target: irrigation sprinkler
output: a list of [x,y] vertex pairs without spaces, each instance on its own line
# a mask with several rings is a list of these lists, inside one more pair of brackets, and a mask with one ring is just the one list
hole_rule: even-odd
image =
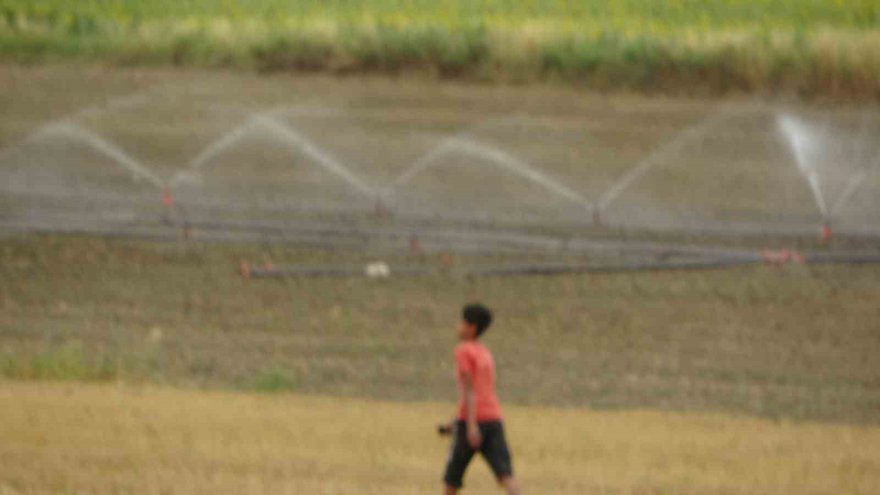
[[820,140],[828,138],[827,131],[817,131],[802,121],[790,115],[779,115],[778,120],[779,127],[787,138],[799,172],[808,184],[815,203],[822,218],[822,223],[819,230],[819,239],[822,244],[827,244],[832,236],[831,221],[846,204],[868,177],[873,172],[880,166],[880,155],[871,161],[866,142],[870,142],[867,131],[867,125],[863,124],[863,132],[861,138],[862,147],[855,157],[846,157],[847,160],[853,159],[858,163],[867,162],[867,166],[860,166],[858,172],[849,177],[841,192],[833,203],[829,203],[822,188],[822,179],[819,174],[820,166],[834,165],[824,153],[827,145]]
[[144,180],[157,189],[161,191],[161,203],[163,211],[163,220],[165,224],[173,224],[172,213],[175,209],[175,203],[172,193],[173,181],[166,181],[147,166],[142,163],[117,146],[91,130],[84,128],[73,122],[60,122],[45,126],[32,139],[49,138],[54,136],[59,138],[70,139],[83,144],[108,159],[113,164],[121,168],[130,174],[133,181],[138,182]]
[[[110,177],[92,182],[92,175],[70,181],[65,171],[39,170],[33,175],[18,163],[8,174],[13,206],[21,202],[20,215],[2,219],[9,224],[40,229],[93,229],[96,233],[121,228],[120,236],[146,232],[170,238],[174,228],[181,230],[176,238],[191,239],[196,227],[202,239],[272,239],[314,246],[416,254],[444,252],[516,255],[527,253],[577,255],[602,251],[595,246],[609,240],[576,238],[584,228],[614,225],[613,205],[638,181],[673,161],[681,151],[710,132],[732,113],[727,105],[688,126],[631,165],[596,198],[587,199],[574,184],[517,155],[514,150],[499,143],[480,140],[474,131],[494,121],[437,141],[382,188],[334,153],[333,147],[312,139],[305,118],[301,127],[288,114],[311,114],[314,110],[254,111],[199,151],[177,171],[166,177],[77,119],[100,114],[98,110],[44,125],[26,140],[47,148],[47,159],[54,160],[55,147],[60,141],[62,151],[75,147],[82,161],[99,159],[101,167],[116,167]],[[789,140],[791,154],[821,216],[812,214],[809,223],[777,223],[769,227],[756,221],[731,220],[720,223],[695,214],[682,229],[661,215],[647,216],[645,222],[626,221],[631,233],[719,234],[722,239],[741,234],[787,235],[783,228],[800,236],[815,236],[817,227],[820,242],[827,245],[838,230],[852,235],[855,229],[840,213],[872,175],[880,171],[880,156],[871,161],[868,131],[863,133],[858,161],[865,169],[846,175],[837,174],[841,187],[828,192],[825,173],[836,144],[804,119],[779,114],[780,133]],[[450,213],[418,203],[429,196],[403,193],[426,170],[456,161],[477,170],[493,169],[493,176],[512,177],[535,188],[537,200],[572,205],[565,218],[554,219],[542,214],[505,216],[507,211],[483,213],[466,208]],[[271,201],[220,196],[252,185],[246,182],[230,187],[225,180],[240,180],[235,174],[223,175],[210,167],[230,167],[233,149],[246,152],[255,144],[288,154],[292,159],[280,158],[282,167],[311,167],[319,171],[320,183],[337,180],[345,183],[344,199],[313,199],[317,194],[298,196],[296,187]],[[619,250],[623,257],[650,256],[644,242],[620,239]],[[122,194],[133,187],[117,191],[103,184],[124,183],[127,178],[137,182],[137,196]],[[689,254],[673,247],[673,262]],[[320,229],[304,225],[324,221]],[[702,256],[722,256],[721,249]],[[358,199],[355,213],[350,199]],[[602,234],[624,235],[624,230]],[[74,206],[65,212],[60,204]],[[119,105],[138,103],[137,98]],[[155,208],[138,209],[147,203]]]

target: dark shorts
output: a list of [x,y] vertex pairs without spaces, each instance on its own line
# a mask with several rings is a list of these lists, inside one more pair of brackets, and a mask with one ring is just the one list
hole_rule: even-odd
[[[482,437],[482,443],[478,450],[487,462],[498,480],[513,474],[511,457],[505,436],[502,422],[498,421],[479,422],[478,424]],[[458,488],[462,487],[464,474],[472,458],[477,451],[469,445],[467,438],[465,421],[456,421],[455,426],[454,437],[444,476],[444,482],[448,485]]]

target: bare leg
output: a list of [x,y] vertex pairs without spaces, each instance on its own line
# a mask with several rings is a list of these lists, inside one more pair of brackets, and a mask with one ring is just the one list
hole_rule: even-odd
[[455,487],[448,485],[444,485],[445,487],[445,495],[457,495],[458,491],[459,490]]
[[499,482],[505,489],[508,495],[521,495],[522,493],[521,488],[517,480],[512,476],[507,476],[500,478]]

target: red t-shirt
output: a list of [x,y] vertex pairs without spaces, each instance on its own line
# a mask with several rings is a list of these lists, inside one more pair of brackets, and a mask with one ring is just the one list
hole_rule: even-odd
[[459,420],[467,420],[467,415],[463,377],[470,376],[474,389],[477,421],[491,421],[502,420],[501,408],[495,389],[495,365],[494,360],[488,348],[476,341],[467,341],[459,344],[455,349],[456,375],[460,393],[459,408]]

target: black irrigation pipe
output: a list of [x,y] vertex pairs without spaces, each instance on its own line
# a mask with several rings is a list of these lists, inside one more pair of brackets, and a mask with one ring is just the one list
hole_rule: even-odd
[[849,265],[880,264],[880,252],[844,252],[840,253],[813,253],[803,254],[793,253],[790,258],[769,258],[766,254],[756,253],[749,257],[742,256],[715,258],[702,258],[668,261],[641,261],[606,264],[576,264],[554,263],[508,264],[465,266],[450,266],[444,269],[422,265],[405,265],[397,267],[380,262],[361,266],[357,265],[271,266],[255,266],[242,263],[242,274],[248,278],[323,277],[352,277],[359,276],[378,277],[401,276],[419,276],[443,273],[451,273],[467,277],[546,276],[569,274],[604,274],[649,271],[673,271],[721,269],[764,264],[776,266],[786,264],[838,264]]
[[415,239],[429,251],[438,252],[444,251],[493,254],[493,253],[580,254],[599,251],[604,252],[673,256],[686,255],[713,256],[750,256],[749,251],[713,246],[702,246],[691,244],[673,244],[639,240],[596,239],[501,231],[489,231],[477,232],[453,228],[437,229],[401,226],[342,226],[337,224],[308,222],[297,225],[276,225],[257,222],[213,221],[198,220],[182,222],[178,220],[145,222],[123,222],[101,225],[100,220],[91,222],[79,218],[71,219],[62,216],[49,223],[18,222],[0,221],[0,230],[12,230],[18,232],[96,234],[111,237],[177,240],[183,237],[204,240],[224,241],[271,240],[295,242],[315,247],[332,248],[362,248],[372,244],[398,244],[405,246]]
[[[707,248],[644,243],[636,242],[635,252],[644,249],[655,249],[662,254],[678,255],[679,259],[657,259],[605,264],[531,263],[460,266],[448,265],[444,267],[425,265],[411,265],[394,266],[379,262],[366,265],[334,265],[260,266],[242,263],[241,268],[242,275],[255,278],[284,278],[421,276],[443,273],[450,273],[467,277],[498,276],[620,273],[640,271],[693,270],[719,269],[758,264],[779,265],[788,263],[857,265],[880,264],[880,252],[815,252],[801,253],[793,251],[759,252]],[[96,230],[93,225],[40,226],[0,222],[5,228],[0,229],[7,232],[29,232],[83,234],[97,234],[106,237],[133,238],[159,240],[178,240],[182,237],[175,231],[177,226],[158,225],[153,228],[143,228],[133,231],[121,226]],[[338,239],[324,239],[319,229],[287,233],[287,240],[295,240],[316,246],[341,247],[345,244]],[[247,240],[245,236],[236,235],[236,230],[220,229],[207,231],[213,234],[200,239],[219,241]],[[600,250],[612,250],[616,247],[619,253],[627,251],[626,241],[608,241]],[[487,252],[503,252],[503,247],[487,246]],[[681,255],[688,255],[688,259],[680,259]],[[454,237],[459,233],[448,232]],[[393,232],[392,237],[401,233]]]
[[[412,235],[426,242],[429,252],[447,252],[500,254],[513,252],[570,255],[594,252],[650,256],[652,258],[613,264],[532,263],[434,268],[424,265],[374,267],[374,276],[402,275],[415,276],[447,271],[466,276],[545,275],[571,273],[609,273],[630,271],[715,269],[761,263],[774,264],[796,263],[857,265],[880,263],[880,252],[826,252],[768,251],[762,252],[709,246],[668,244],[649,241],[577,238],[564,238],[547,235],[494,231],[474,232],[456,229],[423,230],[402,226],[345,226],[322,222],[283,226],[211,221],[180,222],[173,221],[139,225],[129,222],[100,226],[100,222],[51,222],[41,225],[23,219],[19,222],[0,219],[0,231],[82,234],[96,234],[107,237],[134,238],[169,241],[188,239],[189,228],[198,230],[197,238],[204,241],[285,241],[325,248],[359,248],[384,246],[386,252],[393,252],[392,245],[402,249]],[[248,267],[253,277],[349,277],[367,274],[365,266],[301,266],[276,268]]]
[[[357,238],[341,236],[306,229],[282,230],[270,232],[241,229],[204,228],[204,225],[192,224],[182,227],[178,225],[159,225],[136,227],[129,225],[120,225],[99,227],[95,224],[65,224],[40,225],[31,222],[27,223],[5,222],[0,219],[0,232],[11,235],[32,234],[61,235],[91,235],[108,238],[129,239],[172,242],[179,241],[210,242],[275,242],[290,243],[307,247],[334,250],[344,249],[386,253],[407,251],[408,238],[404,236],[392,237]],[[537,254],[549,252],[525,247],[518,248],[514,245],[501,245],[475,240],[470,241],[450,239],[445,241],[438,237],[435,244],[427,246],[426,252],[448,252],[462,254],[498,254]]]
[[875,264],[880,263],[880,253],[864,252],[841,252],[839,253],[810,253],[805,256],[805,263],[810,264],[845,264],[852,265]]
[[240,267],[241,274],[246,278],[346,278],[360,276],[379,278],[391,276],[423,276],[432,274],[438,271],[431,267],[423,265],[404,265],[391,268],[388,264],[381,263],[370,263],[363,265],[312,265],[275,267],[271,266],[258,266],[242,263]]
[[[815,225],[809,221],[793,221],[780,226],[772,227],[760,222],[750,221],[726,222],[720,223],[700,217],[685,218],[683,224],[661,226],[650,224],[628,222],[624,223],[611,222],[606,225],[620,231],[665,232],[688,232],[702,234],[723,235],[727,234],[763,236],[770,235],[804,235],[815,231]],[[408,212],[404,215],[393,215],[398,220],[418,225],[445,224],[450,222],[475,228],[504,226],[515,228],[545,226],[545,221],[538,219],[527,220],[489,216],[475,221],[473,211],[463,215],[446,215],[433,212]],[[187,211],[200,211],[214,217],[253,213],[252,208],[243,203],[231,202],[226,197],[222,200],[194,201],[188,200],[176,202],[173,208],[182,223],[198,223],[197,215],[192,215]],[[0,189],[0,193],[61,201],[73,201],[81,206],[105,210],[115,204],[133,205],[130,198],[109,194],[96,198],[87,198],[67,193],[44,193],[38,189]],[[301,213],[336,216],[356,216],[364,218],[370,215],[364,211],[343,207],[325,207],[311,208],[300,203],[275,207],[263,207],[260,212],[272,215],[285,215]],[[590,221],[563,221],[554,222],[557,227],[575,231],[596,226]],[[153,195],[137,196],[135,206],[146,207],[155,203]],[[877,239],[877,232],[847,235]]]
[[639,261],[626,263],[569,265],[563,264],[501,265],[465,269],[465,274],[471,276],[499,276],[619,273],[644,271],[701,270],[720,269],[762,264],[778,266],[786,264],[840,264],[849,265],[880,264],[880,252],[807,253],[802,255],[792,251],[783,258],[767,257],[766,253],[756,253],[750,256],[731,256],[715,258],[703,258],[669,261]]
[[691,260],[685,261],[649,261],[601,265],[601,264],[568,265],[564,264],[542,264],[505,266],[501,265],[468,268],[464,270],[464,274],[469,277],[488,276],[547,276],[567,274],[597,274],[649,271],[698,270],[728,268],[745,265],[756,264],[755,260],[729,258],[725,259]]
[[702,258],[668,261],[659,260],[609,264],[585,264],[579,265],[557,264],[501,265],[478,267],[463,270],[465,274],[471,276],[499,276],[620,273],[643,271],[700,270],[732,268],[751,265],[769,265],[778,266],[786,264],[842,264],[849,265],[880,264],[880,252],[869,252],[811,253],[803,254],[788,251],[784,258],[769,257],[764,253],[756,253],[749,256],[740,255],[712,258]]
[[547,276],[567,274],[596,274],[647,271],[716,269],[755,264],[756,261],[737,259],[713,260],[662,262],[646,262],[623,264],[604,265],[594,264],[590,265],[548,264],[496,265],[455,268],[444,270],[423,266],[406,266],[402,267],[388,266],[387,272],[377,271],[371,276],[368,268],[356,266],[291,266],[279,267],[242,265],[241,274],[247,278],[338,278],[364,276],[378,278],[404,276],[424,276],[443,273],[451,273],[466,277],[539,276]]

